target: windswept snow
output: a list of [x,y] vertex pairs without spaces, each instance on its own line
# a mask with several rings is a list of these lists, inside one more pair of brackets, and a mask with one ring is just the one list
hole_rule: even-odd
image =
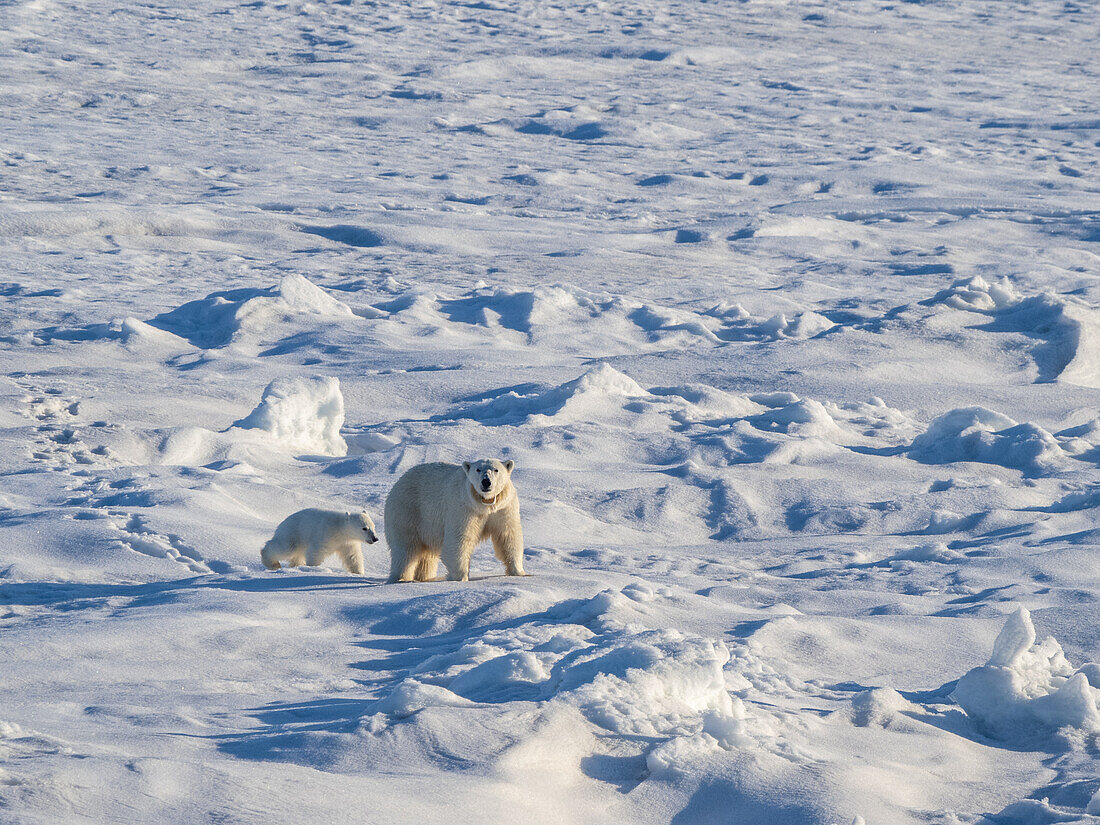
[[[1095,46],[1100,10],[1066,0],[802,3],[344,2],[142,4],[0,2],[0,258],[0,661],[0,820],[18,825],[54,823],[530,823],[980,825],[1100,822],[1100,567],[1100,309]],[[369,546],[362,578],[331,566],[264,571],[259,550],[283,517],[306,507],[369,511],[378,523],[392,482],[415,463],[486,457],[514,459],[531,577],[504,578],[488,546],[475,552],[471,582],[388,585],[385,544]]]
[[292,451],[330,456],[344,456],[347,452],[347,444],[339,433],[345,418],[344,402],[338,379],[318,376],[310,378],[281,378],[271,382],[263,392],[259,405],[245,417],[235,422],[232,427],[247,430],[259,430],[270,435],[274,445]]
[[960,680],[951,696],[986,734],[999,739],[1025,739],[1044,729],[1049,732],[1064,728],[1078,729],[1085,733],[1100,733],[1100,689],[1090,683],[1089,675],[1098,673],[1095,663],[1076,671],[1067,661],[1061,646],[1050,636],[1036,645],[1036,633],[1028,611],[1022,607],[1011,615],[995,641],[992,655],[986,665],[969,671]]

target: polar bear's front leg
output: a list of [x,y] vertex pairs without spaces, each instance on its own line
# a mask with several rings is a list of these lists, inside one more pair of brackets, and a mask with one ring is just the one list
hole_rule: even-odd
[[470,558],[480,536],[480,525],[468,523],[445,527],[441,558],[448,572],[448,580],[457,581],[468,581]]
[[345,568],[352,574],[361,575],[364,573],[364,565],[362,547],[361,542],[353,542],[343,546],[340,551]]
[[526,576],[523,566],[523,538],[517,512],[515,519],[503,519],[497,524],[492,526],[490,533],[494,549],[495,556],[504,564],[507,576]]

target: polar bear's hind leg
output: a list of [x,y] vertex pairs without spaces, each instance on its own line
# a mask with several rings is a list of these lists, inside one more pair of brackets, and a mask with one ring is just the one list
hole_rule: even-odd
[[415,573],[415,580],[420,582],[433,580],[437,577],[440,558],[439,554],[433,552],[428,548],[422,546],[417,555],[417,561]]
[[418,562],[418,553],[407,550],[403,542],[398,537],[387,532],[387,540],[390,546],[391,554],[391,569],[388,582],[391,583],[415,581],[415,574]]

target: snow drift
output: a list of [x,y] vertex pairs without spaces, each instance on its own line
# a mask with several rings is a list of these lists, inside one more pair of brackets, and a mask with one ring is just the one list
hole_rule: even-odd
[[262,334],[274,325],[298,316],[314,316],[321,318],[345,319],[355,317],[351,309],[298,273],[285,275],[277,286],[262,289],[248,288],[213,293],[202,299],[192,301],[152,319],[149,324],[177,335],[202,348],[214,348],[226,346],[247,333]]
[[1100,733],[1099,686],[1090,684],[1089,673],[1097,673],[1095,665],[1075,670],[1065,657],[1061,646],[1050,636],[1036,643],[1036,633],[1028,611],[1021,606],[1008,620],[995,641],[992,654],[986,665],[970,670],[959,681],[952,696],[983,733],[997,739],[1013,740],[1068,726],[1092,733]]
[[276,444],[289,451],[334,456],[347,455],[347,445],[339,433],[345,417],[343,398],[337,378],[316,376],[312,378],[282,378],[272,381],[264,391],[259,404],[249,415],[235,422],[232,428],[262,431],[270,435]]
[[933,420],[926,432],[914,439],[909,449],[909,456],[924,463],[937,464],[964,461],[973,461],[1020,469],[1027,474],[1036,475],[1054,470],[1065,455],[1054,436],[1037,425],[1029,423],[1019,424],[1009,417],[980,406],[953,409]]

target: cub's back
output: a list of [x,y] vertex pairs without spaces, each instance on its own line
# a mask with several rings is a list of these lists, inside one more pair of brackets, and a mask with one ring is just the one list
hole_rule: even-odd
[[277,526],[277,532],[293,538],[304,538],[319,531],[331,530],[341,525],[345,519],[343,513],[316,508],[308,508],[293,513]]

